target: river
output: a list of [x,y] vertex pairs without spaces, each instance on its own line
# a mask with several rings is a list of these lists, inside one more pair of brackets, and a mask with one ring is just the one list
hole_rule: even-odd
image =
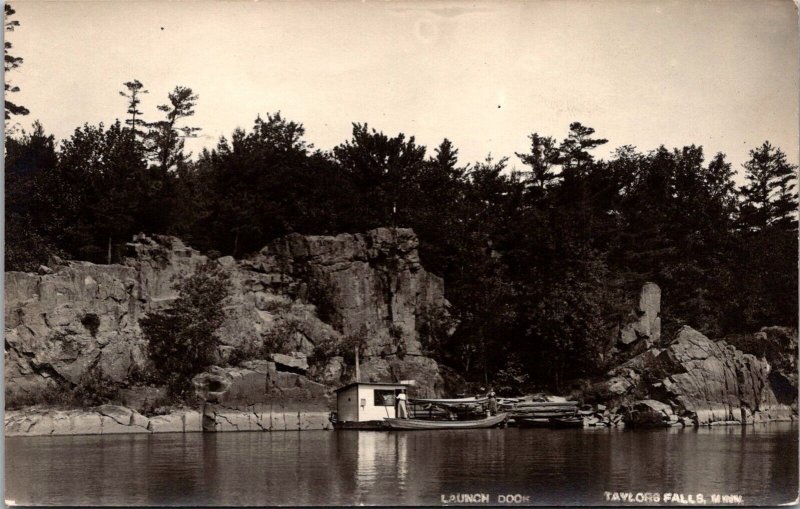
[[390,432],[322,431],[297,432],[27,437],[6,437],[6,499],[21,504],[120,505],[355,505],[441,504],[444,500],[458,500],[459,494],[487,493],[492,504],[504,501],[498,496],[512,495],[531,504],[611,504],[608,493],[657,494],[661,503],[666,492],[683,495],[685,501],[710,500],[712,495],[736,495],[746,504],[778,504],[794,500],[798,492],[798,429],[793,424],[771,424],[746,427],[721,427],[698,429],[660,429],[650,431],[513,429]]

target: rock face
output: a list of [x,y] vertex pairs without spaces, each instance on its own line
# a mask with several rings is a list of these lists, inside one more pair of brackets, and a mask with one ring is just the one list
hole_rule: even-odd
[[[444,383],[435,361],[422,355],[419,334],[430,312],[447,308],[442,279],[426,272],[420,262],[417,250],[418,240],[412,230],[380,228],[361,234],[342,234],[334,237],[291,235],[277,240],[267,246],[257,255],[241,263],[241,267],[272,282],[275,289],[314,303],[315,309],[306,311],[304,317],[315,312],[325,323],[313,320],[298,319],[297,344],[318,346],[327,342],[357,339],[363,341],[361,373],[363,381],[398,381],[402,379],[417,380],[416,393],[430,397],[443,395]],[[312,371],[323,376],[319,379],[329,383],[338,375],[340,383],[353,381],[355,373],[342,364],[341,358],[334,358],[324,367]]]
[[264,431],[325,430],[332,429],[328,411],[288,411],[267,406],[256,406],[243,410],[206,406],[204,411],[186,409],[176,410],[166,415],[147,417],[127,407],[112,405],[104,405],[99,408],[80,410],[27,409],[23,411],[7,411],[4,421],[4,436],[95,435],[122,434],[180,433],[212,431]]
[[647,347],[657,344],[661,336],[661,320],[660,316],[661,296],[661,289],[654,283],[648,282],[643,285],[640,295],[638,305],[631,318],[633,320],[621,328],[618,341],[622,345],[629,345],[643,339]]
[[345,336],[353,336],[366,333],[367,347],[363,355],[384,354],[395,354],[399,348],[410,354],[420,354],[418,331],[422,325],[425,311],[445,307],[443,283],[442,279],[428,273],[422,268],[417,251],[418,239],[411,229],[380,228],[363,234],[343,234],[333,237],[291,235],[277,240],[266,247],[247,264],[250,268],[277,278],[317,305],[318,310],[336,330]]
[[49,409],[6,412],[4,423],[4,435],[9,436],[67,435],[140,434],[174,432],[202,432],[202,421],[200,412],[192,410],[180,410],[167,415],[148,418],[129,408],[113,405],[104,405],[90,410],[55,410]]
[[329,413],[334,404],[329,387],[312,381],[296,373],[277,370],[276,362],[260,361],[247,361],[239,368],[214,368],[195,377],[193,383],[197,395],[203,402],[203,431],[263,431],[309,429],[330,429]]
[[145,360],[144,347],[137,321],[144,311],[142,303],[138,298],[137,272],[134,268],[119,265],[99,266],[87,263],[71,262],[55,269],[52,274],[39,275],[15,272],[6,273],[5,299],[5,381],[7,394],[27,393],[42,389],[53,383],[63,381],[77,383],[82,375],[97,363],[110,376],[118,380],[126,378],[135,366],[142,366]]
[[[227,256],[214,262],[230,275],[233,291],[225,303],[228,318],[218,333],[223,343],[218,353],[220,362],[256,355],[265,344],[280,369],[307,374],[331,386],[353,379],[354,371],[340,356],[316,361],[322,365],[308,365],[305,359],[355,336],[361,336],[365,347],[362,354],[367,377],[418,378],[423,395],[440,394],[443,386],[436,362],[420,356],[419,330],[428,311],[445,307],[442,279],[426,273],[418,260],[416,235],[408,229],[378,229],[362,234],[331,237],[291,235],[277,240],[248,260],[236,261]],[[167,307],[177,296],[172,284],[209,259],[173,237],[138,235],[128,246],[128,257],[120,265],[96,265],[85,262],[56,263],[38,273],[6,272],[5,303],[5,380],[7,397],[26,397],[63,383],[77,384],[90,369],[97,367],[112,381],[125,384],[136,372],[146,369],[146,347],[137,321],[146,314]]]
[[656,400],[648,399],[635,401],[631,406],[621,408],[621,410],[628,424],[634,427],[665,427],[693,425],[695,423],[688,417],[681,417],[675,414],[673,408],[669,405]]
[[798,394],[798,369],[797,365],[798,353],[798,329],[772,326],[763,328],[753,336],[756,343],[761,343],[765,348],[764,358],[770,363],[771,368],[769,379],[778,400],[782,403],[794,405],[796,409]]
[[406,355],[403,359],[395,358],[381,359],[380,357],[369,359],[361,365],[361,381],[368,382],[379,382],[387,380],[416,380],[416,385],[410,389],[412,396],[424,398],[433,398],[440,397],[448,391],[440,369],[434,360],[423,356]]
[[[678,333],[672,343],[664,349],[653,348],[631,359],[609,373],[608,389],[617,396],[631,395],[635,393],[648,393],[651,399],[668,404],[677,416],[688,418],[696,424],[703,425],[724,422],[748,423],[775,420],[790,420],[795,415],[791,407],[778,401],[770,381],[770,367],[769,363],[750,354],[745,354],[723,341],[714,342],[690,327],[684,326]],[[628,409],[634,413],[643,411],[643,405],[653,409],[653,405],[646,405],[640,400],[628,405]],[[635,422],[636,418],[628,416]]]
[[258,360],[245,362],[242,366],[228,368],[212,367],[210,371],[196,376],[193,380],[195,390],[200,399],[209,403],[224,405],[231,408],[244,408],[263,403],[285,407],[298,407],[307,408],[318,407],[323,410],[328,410],[331,400],[330,391],[327,386],[310,380],[304,376],[291,372],[279,371],[275,362]]

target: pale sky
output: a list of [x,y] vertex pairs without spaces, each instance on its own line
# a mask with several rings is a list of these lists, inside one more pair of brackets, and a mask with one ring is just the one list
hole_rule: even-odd
[[144,97],[145,119],[155,119],[168,91],[176,85],[191,86],[200,97],[192,124],[203,128],[202,137],[189,143],[191,149],[214,145],[220,135],[228,136],[236,126],[249,128],[257,114],[278,111],[306,126],[306,139],[324,151],[350,138],[351,122],[366,122],[390,135],[405,132],[432,150],[446,136],[459,148],[461,163],[481,160],[490,152],[522,167],[513,152],[526,152],[531,131],[563,139],[572,120],[591,126],[610,142],[600,155],[627,143],[644,150],[695,143],[705,146],[707,159],[721,150],[737,168],[747,159],[747,151],[768,139],[798,161],[798,144],[798,18],[792,1],[626,1],[373,2],[129,1],[61,1],[19,0],[12,3],[21,26],[8,36],[24,65],[8,77],[23,90],[12,98],[30,109],[30,116],[16,119],[24,128],[37,118],[60,140],[82,123],[110,122],[125,115],[125,100],[117,94],[126,80],[139,79],[151,93]]

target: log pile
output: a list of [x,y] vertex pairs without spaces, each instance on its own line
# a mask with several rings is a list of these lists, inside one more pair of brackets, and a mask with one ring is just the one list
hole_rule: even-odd
[[581,426],[588,428],[622,428],[627,426],[636,427],[658,427],[689,426],[694,424],[690,418],[678,416],[670,405],[653,400],[640,400],[624,406],[609,407],[603,404],[579,406],[578,402],[555,396],[534,395],[515,399],[509,398],[497,400],[501,411],[508,412],[512,422],[519,426],[538,426],[542,427]]
[[524,401],[515,404],[511,412],[511,417],[543,418],[564,417],[568,417],[577,415],[577,407],[578,403],[573,401],[557,402],[553,401],[537,402],[528,402]]
[[501,408],[509,413],[510,419],[519,426],[571,426],[580,425],[577,402],[573,401],[567,401],[562,398],[551,397],[545,400],[536,401],[528,399],[501,402]]

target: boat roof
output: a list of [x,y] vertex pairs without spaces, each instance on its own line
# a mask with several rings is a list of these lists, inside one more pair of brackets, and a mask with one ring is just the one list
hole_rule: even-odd
[[362,385],[369,386],[393,386],[399,388],[408,388],[409,384],[398,383],[394,382],[353,382],[336,389],[334,392],[339,392],[350,388],[354,386]]
[[412,404],[429,404],[437,406],[452,407],[460,407],[485,403],[490,399],[487,397],[471,397],[467,398],[436,399],[415,398],[408,401]]

